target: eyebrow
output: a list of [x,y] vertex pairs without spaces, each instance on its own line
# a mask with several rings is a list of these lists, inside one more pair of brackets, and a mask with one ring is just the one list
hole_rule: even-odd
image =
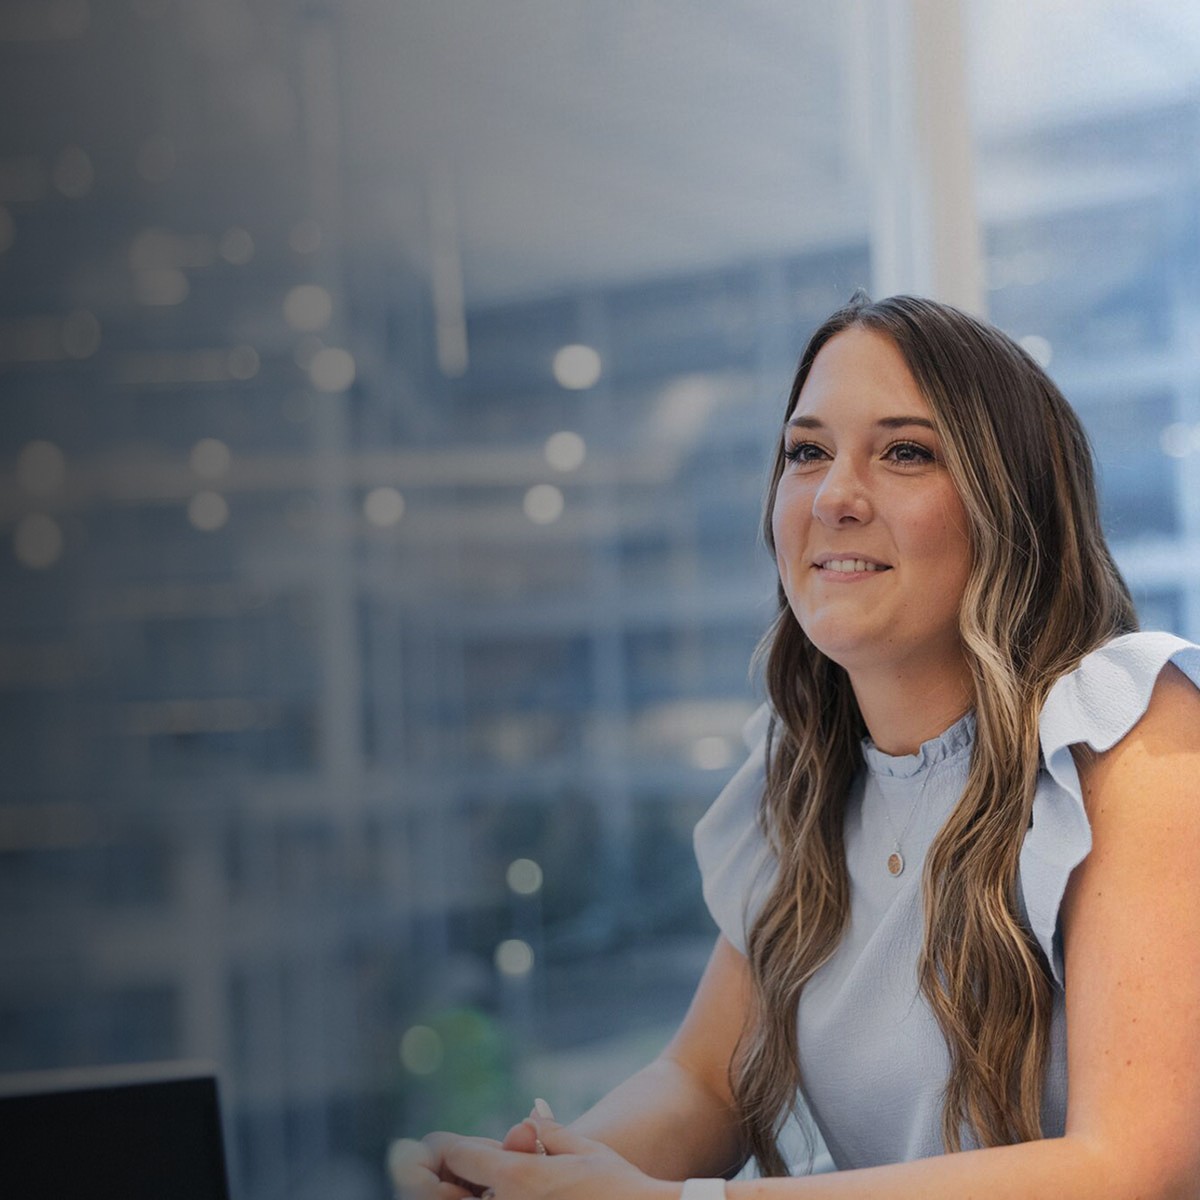
[[[882,418],[874,423],[877,428],[895,429],[913,426],[923,427],[936,432],[936,427],[933,421],[919,416],[894,416]],[[785,428],[822,429],[826,428],[825,423],[816,417],[808,416],[799,416],[788,419]]]

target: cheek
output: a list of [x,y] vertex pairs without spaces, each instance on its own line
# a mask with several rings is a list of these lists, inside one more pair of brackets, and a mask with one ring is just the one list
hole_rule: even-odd
[[774,544],[777,555],[781,556],[786,548],[786,526],[784,515],[786,506],[785,499],[782,489],[777,489],[773,501],[771,513],[771,525]]
[[929,552],[931,570],[935,570],[948,585],[952,585],[960,597],[970,572],[972,555],[967,529],[967,517],[956,495],[932,515],[927,527],[926,542]]
[[771,522],[777,563],[781,571],[802,553],[807,526],[804,517],[804,509],[797,496],[781,487],[777,492],[773,506]]
[[786,548],[782,517],[782,502],[777,494],[772,508],[771,523],[773,540],[777,558],[782,558]]

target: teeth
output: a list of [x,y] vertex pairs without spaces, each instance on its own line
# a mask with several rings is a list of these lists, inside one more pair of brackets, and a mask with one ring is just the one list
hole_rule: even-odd
[[877,571],[887,569],[879,565],[856,559],[845,559],[843,560],[832,560],[822,564],[822,569],[830,570],[847,573],[866,571]]

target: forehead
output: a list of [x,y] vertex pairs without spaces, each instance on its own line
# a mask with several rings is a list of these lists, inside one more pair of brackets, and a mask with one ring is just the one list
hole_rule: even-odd
[[872,417],[910,415],[932,418],[932,411],[895,343],[883,334],[860,327],[851,327],[835,335],[818,352],[791,415],[835,416],[861,413]]

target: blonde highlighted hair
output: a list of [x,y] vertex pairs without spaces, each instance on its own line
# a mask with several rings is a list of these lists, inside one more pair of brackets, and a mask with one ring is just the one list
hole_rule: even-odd
[[[1101,531],[1090,447],[1078,418],[1048,376],[1020,346],[992,326],[944,304],[904,295],[873,302],[860,293],[816,330],[801,357],[783,419],[790,417],[817,354],[830,339],[851,326],[873,331],[893,341],[934,414],[944,457],[968,517],[972,559],[959,616],[961,642],[973,682],[976,735],[966,789],[927,853],[923,875],[925,941],[918,969],[920,987],[945,1037],[951,1063],[941,1120],[944,1148],[958,1151],[968,1130],[981,1147],[1038,1139],[1044,1072],[1049,1046],[1052,992],[1048,966],[1022,918],[1017,892],[1018,857],[1030,818],[1039,765],[1038,716],[1051,685],[1092,649],[1137,626],[1134,607]],[[777,1141],[802,1083],[795,1014],[805,983],[836,949],[849,916],[849,890],[843,838],[843,800],[860,765],[863,722],[846,673],[808,641],[779,586],[778,612],[759,649],[773,715],[760,820],[780,865],[773,891],[750,930],[747,948],[756,1001],[730,1074],[745,1146],[766,1176],[788,1173]],[[781,445],[776,454],[762,528],[773,555],[771,514],[784,464]]]

